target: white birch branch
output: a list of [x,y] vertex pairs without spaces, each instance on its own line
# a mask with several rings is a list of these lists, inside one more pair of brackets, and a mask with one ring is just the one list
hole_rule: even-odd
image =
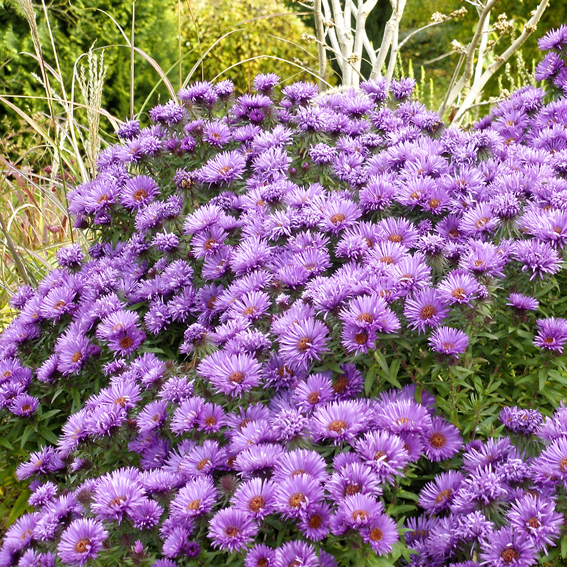
[[459,79],[454,85],[439,111],[441,117],[446,109],[450,108],[459,95],[465,88],[469,86],[474,70],[474,58],[476,50],[481,39],[485,21],[488,17],[492,9],[499,0],[489,0],[482,8],[475,33],[471,41],[468,45],[465,52],[465,57],[463,73]]
[[318,51],[319,73],[319,88],[320,92],[326,92],[326,50],[325,33],[323,20],[321,0],[314,0],[314,15],[316,36],[318,41]]
[[337,62],[342,73],[344,69],[345,63],[341,53],[341,48],[339,44],[337,35],[335,29],[335,24],[333,19],[333,15],[328,0],[323,0],[323,6],[326,22],[332,23],[332,27],[328,27],[328,35],[330,39],[332,48],[336,54],[340,54],[337,57]]
[[533,14],[532,18],[525,24],[522,33],[503,54],[495,58],[493,62],[478,79],[473,84],[469,92],[460,106],[450,127],[457,127],[460,123],[464,115],[475,101],[488,81],[498,70],[501,66],[505,64],[512,55],[523,45],[530,35],[534,32],[541,17],[549,4],[549,0],[542,0]]
[[490,20],[490,13],[485,20],[482,32],[482,35],[479,47],[477,62],[473,83],[479,79],[482,74],[484,65],[484,59],[487,45],[488,41],[488,32]]
[[406,0],[390,0],[392,7],[392,15],[386,25],[381,45],[379,49],[371,72],[370,79],[376,79],[381,73],[382,68],[385,62],[396,32],[398,30],[405,6]]

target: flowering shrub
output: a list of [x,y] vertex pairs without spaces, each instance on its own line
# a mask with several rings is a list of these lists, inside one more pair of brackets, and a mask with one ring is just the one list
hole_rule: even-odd
[[[555,499],[567,477],[566,408],[555,409],[565,383],[564,346],[567,340],[563,264],[567,224],[567,101],[563,98],[544,105],[544,90],[529,87],[517,92],[471,130],[445,129],[438,116],[410,98],[413,81],[366,81],[359,90],[319,95],[314,84],[294,83],[277,91],[278,77],[269,73],[254,79],[256,94],[234,97],[231,82],[199,83],[179,92],[179,100],[152,109],[149,129],[129,121],[117,132],[122,142],[101,153],[98,178],[71,191],[69,209],[95,239],[87,260],[78,244],[58,251],[59,267],[34,289],[23,286],[11,301],[20,314],[0,337],[0,405],[13,415],[3,423],[7,442],[36,448],[17,469],[19,479],[32,479],[29,512],[9,528],[0,551],[0,566],[111,564],[276,566],[387,565],[533,565],[541,552],[552,562],[564,517]],[[538,405],[549,416],[510,405]],[[497,438],[505,425],[511,437]]]

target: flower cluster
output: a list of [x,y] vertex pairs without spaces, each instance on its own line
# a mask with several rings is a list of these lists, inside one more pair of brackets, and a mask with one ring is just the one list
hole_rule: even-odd
[[551,31],[539,40],[538,43],[540,49],[548,52],[543,59],[537,66],[535,76],[536,80],[548,80],[562,94],[567,93],[567,68],[566,64],[567,46],[567,26],[563,24],[560,28]]
[[[533,343],[551,357],[562,353],[567,337],[567,320],[548,315],[533,295],[534,287],[553,280],[562,270],[567,230],[567,98],[544,105],[544,90],[529,87],[517,92],[470,131],[445,128],[437,115],[410,98],[413,81],[365,81],[359,90],[319,95],[316,85],[295,82],[277,91],[279,77],[271,74],[255,77],[255,93],[235,97],[230,81],[196,84],[178,92],[178,100],[151,109],[152,127],[129,121],[117,132],[121,142],[101,153],[97,178],[72,190],[68,203],[77,225],[97,236],[87,258],[76,244],[56,253],[59,266],[34,288],[23,286],[10,301],[19,314],[0,338],[0,407],[19,417],[36,418],[41,396],[54,389],[81,388],[87,399],[62,425],[57,444],[40,449],[16,470],[20,480],[35,477],[29,502],[36,509],[11,526],[0,549],[0,565],[81,565],[112,548],[120,534],[133,535],[130,559],[171,567],[184,558],[201,557],[212,566],[221,552],[240,554],[246,567],[332,566],[353,541],[362,553],[389,554],[399,539],[397,523],[385,511],[415,471],[452,459],[461,451],[461,433],[436,411],[435,398],[416,385],[371,396],[375,377],[367,371],[380,350],[408,339],[428,364],[453,365],[470,350],[475,317],[495,305],[512,320],[531,321]],[[557,438],[533,463],[505,440],[467,445],[462,472],[454,467],[424,488],[420,501],[428,517],[414,520],[406,540],[431,565],[445,564],[456,550],[480,545],[485,563],[527,565],[555,541],[559,523],[547,474],[563,481],[563,440]],[[521,537],[485,511],[502,508],[511,526],[537,513],[548,526]],[[517,434],[532,435],[539,427],[531,415],[508,409],[502,421]],[[435,523],[435,542],[426,534]],[[543,494],[536,501],[527,489]]]
[[[425,514],[408,521],[406,539],[409,546],[417,552],[410,561],[410,565],[466,565],[472,567],[481,563],[493,566],[517,565],[526,567],[536,563],[538,553],[548,554],[547,546],[555,546],[564,523],[564,515],[558,512],[554,494],[557,489],[565,489],[567,453],[565,422],[566,411],[563,405],[546,421],[537,410],[523,410],[517,407],[507,407],[502,410],[501,420],[510,431],[523,436],[536,446],[543,442],[545,446],[536,457],[529,457],[510,442],[510,438],[490,439],[486,442],[474,441],[467,445],[462,456],[462,470],[451,470],[438,475],[421,490],[419,505],[425,510]],[[460,560],[466,563],[455,563]]]

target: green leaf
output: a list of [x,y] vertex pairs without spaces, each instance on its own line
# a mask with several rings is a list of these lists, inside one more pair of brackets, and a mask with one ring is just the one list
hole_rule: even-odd
[[548,372],[548,368],[544,366],[539,369],[538,376],[539,391],[541,392],[544,390],[547,379]]
[[4,437],[2,436],[0,436],[0,445],[11,451],[15,450],[14,449],[13,445]]
[[388,365],[384,356],[380,351],[376,350],[374,353],[374,356],[376,360],[382,369],[385,373],[388,373],[389,371]]
[[9,526],[15,522],[26,510],[28,506],[28,499],[31,493],[29,489],[26,488],[18,497],[9,515],[6,523]]
[[58,439],[56,435],[49,429],[45,426],[43,425],[39,427],[39,432],[42,436],[45,439],[50,443],[54,445],[57,444]]
[[39,421],[43,421],[59,413],[60,413],[61,410],[59,409],[53,409],[55,410],[51,410],[40,416]]
[[21,448],[23,448],[31,434],[35,432],[34,428],[32,425],[28,425],[25,429],[20,440],[20,444]]
[[366,396],[369,396],[375,383],[376,373],[377,375],[377,369],[376,365],[372,365],[369,369],[366,375],[365,382],[365,392]]

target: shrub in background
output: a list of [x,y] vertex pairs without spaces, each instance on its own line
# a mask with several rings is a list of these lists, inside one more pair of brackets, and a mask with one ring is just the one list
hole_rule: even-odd
[[[446,130],[437,115],[411,99],[412,80],[365,82],[360,90],[319,96],[315,85],[299,82],[277,91],[278,77],[270,73],[254,79],[255,94],[233,98],[232,83],[199,83],[178,92],[181,105],[171,102],[153,108],[149,129],[128,121],[119,132],[122,143],[101,153],[97,179],[79,186],[69,195],[71,214],[95,237],[87,259],[77,245],[58,251],[59,267],[34,289],[23,286],[11,301],[20,314],[1,336],[0,401],[9,413],[2,427],[9,446],[52,443],[35,451],[17,469],[19,479],[33,478],[29,503],[34,509],[9,528],[0,551],[0,565],[85,564],[190,565],[388,565],[395,561],[435,565],[532,565],[540,554],[559,565],[564,548],[554,551],[563,522],[566,446],[562,400],[565,370],[562,354],[567,337],[562,266],[566,230],[565,97],[545,104],[542,89],[522,88],[470,131]],[[540,44],[561,56],[567,37],[564,28],[545,37]],[[563,88],[559,69],[539,68]],[[538,406],[543,413],[505,406],[506,402]],[[499,440],[498,416],[513,435]]]

